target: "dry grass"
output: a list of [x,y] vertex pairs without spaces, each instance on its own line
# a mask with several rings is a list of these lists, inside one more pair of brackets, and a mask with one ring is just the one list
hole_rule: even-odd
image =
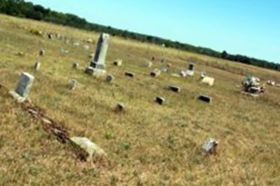
[[[0,101],[0,185],[278,185],[280,181],[280,145],[280,123],[280,88],[269,87],[266,94],[256,99],[240,94],[238,87],[245,73],[254,74],[264,80],[273,79],[280,81],[280,73],[268,70],[199,55],[136,42],[115,37],[112,38],[109,50],[107,72],[117,77],[113,84],[106,83],[104,79],[95,79],[84,74],[83,70],[89,63],[88,55],[95,49],[95,44],[90,44],[90,50],[85,50],[83,40],[91,38],[96,42],[98,34],[60,26],[9,17],[0,15],[0,82],[14,90],[21,71],[26,71],[36,76],[36,80],[30,95],[32,102],[46,110],[49,116],[65,124],[71,135],[89,137],[106,151],[111,162],[110,166],[100,167],[91,162],[79,162],[68,149],[46,133],[37,121],[1,92]],[[198,71],[205,71],[216,79],[216,85],[211,88],[198,83],[198,74],[193,78],[185,79],[173,77],[168,73],[164,73],[158,78],[149,77],[151,69],[171,63],[173,72],[177,72],[191,61],[196,61]],[[81,43],[80,48],[57,40],[52,40],[32,35],[30,29],[59,33]],[[218,155],[210,157],[202,157],[200,149],[202,144],[209,136],[219,140]],[[39,72],[35,72],[32,68],[35,62],[40,48],[46,49],[46,55],[41,59],[42,65]],[[213,104],[209,105],[198,102],[195,98],[200,93],[208,94],[214,98]],[[113,109],[118,102],[126,103],[127,111],[123,114],[116,114]],[[68,91],[67,86],[68,81],[74,78],[80,83],[76,91]],[[167,98],[168,104],[162,107],[152,102],[157,95]],[[182,87],[182,92],[178,94],[165,90],[170,84]],[[156,59],[153,68],[149,69],[143,66],[153,55]],[[114,67],[112,61],[118,58],[124,59],[123,67]],[[133,80],[124,76],[126,70],[137,74]],[[82,67],[79,71],[71,68],[73,62],[79,62]],[[25,52],[25,57],[16,56],[16,52]],[[70,50],[70,54],[62,54],[60,49]],[[162,58],[166,59],[165,63],[159,62]]]

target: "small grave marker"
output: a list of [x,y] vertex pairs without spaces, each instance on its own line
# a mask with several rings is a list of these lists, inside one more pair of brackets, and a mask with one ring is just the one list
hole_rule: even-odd
[[198,98],[199,100],[204,102],[207,103],[212,103],[212,97],[210,97],[206,95],[200,95]]
[[165,98],[161,97],[160,98],[159,96],[155,98],[155,102],[159,103],[158,104],[162,105],[166,102]]

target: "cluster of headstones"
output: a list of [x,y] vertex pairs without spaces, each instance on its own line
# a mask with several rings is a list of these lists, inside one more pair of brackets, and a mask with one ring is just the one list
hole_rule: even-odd
[[[90,63],[90,65],[85,69],[85,73],[96,76],[104,75],[106,73],[105,68],[105,62],[109,44],[109,40],[110,36],[108,34],[102,33],[98,41],[96,51],[94,57]],[[20,102],[26,101],[34,80],[34,76],[28,73],[24,72],[21,76],[20,80],[17,87],[15,91],[11,91],[10,94]],[[208,153],[213,153],[215,150],[218,143],[212,139],[206,143],[202,148]],[[181,72],[183,77],[186,76],[194,76],[194,64],[191,64],[187,70]],[[210,103],[212,102],[212,98],[208,96],[204,95],[199,95],[198,99],[205,102]],[[181,92],[181,88],[175,85],[171,85],[167,88],[170,90],[178,93]],[[116,112],[123,112],[125,109],[125,105],[122,103],[118,103],[116,107]],[[162,71],[158,69],[155,69],[149,74],[153,77],[159,77]],[[158,104],[162,105],[166,102],[165,98],[159,96],[154,99]],[[69,89],[74,90],[77,84],[77,80],[70,80],[69,85]],[[118,66],[122,66],[122,60],[114,60],[114,65]],[[38,60],[34,66],[35,70],[39,70],[41,64]],[[108,82],[112,82],[115,78],[111,75],[108,75],[106,79]],[[130,72],[125,72],[125,75],[132,78],[136,75]],[[45,56],[45,50],[41,49],[38,56]],[[79,68],[79,63],[74,63],[72,68]],[[208,76],[203,76],[202,79],[209,78]],[[212,86],[214,82],[212,81],[208,84]],[[148,67],[153,66],[149,62]],[[51,40],[51,35],[50,38]]]

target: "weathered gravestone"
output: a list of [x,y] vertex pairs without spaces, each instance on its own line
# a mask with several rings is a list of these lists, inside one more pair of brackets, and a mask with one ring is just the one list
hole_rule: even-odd
[[161,105],[162,105],[166,102],[165,98],[161,97],[159,97],[159,96],[155,98],[155,102]]
[[122,103],[118,103],[116,106],[115,111],[119,113],[122,112],[126,111],[125,110],[125,105]]
[[45,50],[44,49],[40,49],[39,54],[39,56],[44,56],[45,54]]
[[68,87],[70,90],[74,90],[77,86],[77,82],[78,84],[77,80],[72,79],[72,80],[69,81]]
[[108,48],[109,44],[109,40],[110,38],[109,34],[102,33],[98,41],[96,50],[95,55],[93,59],[90,64],[90,65],[86,70],[85,72],[91,75],[101,75],[106,73],[105,69],[105,65]]
[[115,60],[113,63],[115,66],[122,66],[122,62],[124,62],[120,59]]
[[87,161],[92,160],[93,157],[106,157],[107,155],[104,150],[94,143],[87,138],[83,137],[73,137],[69,140],[71,140],[71,142],[77,145],[81,148],[86,152],[89,154]]
[[149,74],[153,77],[157,77],[160,76],[161,72],[159,69],[155,69]]
[[136,75],[134,73],[130,72],[125,72],[125,76],[127,76],[131,78],[132,78]]
[[40,61],[37,61],[34,66],[34,70],[37,71],[40,69],[41,65]]
[[198,101],[199,100],[206,103],[212,103],[212,97],[210,97],[206,95],[201,95],[198,97]]
[[171,91],[178,93],[181,92],[181,88],[177,86],[171,85],[168,87]]
[[30,75],[29,73],[23,72],[21,75],[20,80],[15,91],[11,91],[10,94],[19,102],[23,102],[27,99],[31,89],[34,79],[35,79],[34,76]]
[[114,80],[115,79],[113,75],[107,75],[106,80],[108,83],[112,83]]
[[218,144],[219,144],[218,141],[214,140],[216,139],[211,138],[209,139],[203,144],[202,148],[205,154],[208,155],[214,154],[216,153]]
[[75,69],[79,69],[79,63],[73,63],[72,68]]

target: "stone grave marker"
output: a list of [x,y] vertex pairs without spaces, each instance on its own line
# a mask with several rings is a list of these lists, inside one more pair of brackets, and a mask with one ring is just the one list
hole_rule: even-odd
[[29,94],[35,78],[30,74],[26,72],[23,72],[21,75],[20,80],[15,91],[10,91],[10,94],[19,102],[23,102],[27,99]]
[[92,61],[91,62],[89,67],[87,68],[85,72],[91,75],[101,75],[106,73],[105,69],[105,65],[107,53],[109,45],[109,44],[110,35],[108,34],[102,33],[100,36],[98,41],[96,50],[95,55]]
[[212,103],[213,100],[211,99],[213,98],[206,95],[201,95],[198,97],[198,101],[199,100],[206,103]]

